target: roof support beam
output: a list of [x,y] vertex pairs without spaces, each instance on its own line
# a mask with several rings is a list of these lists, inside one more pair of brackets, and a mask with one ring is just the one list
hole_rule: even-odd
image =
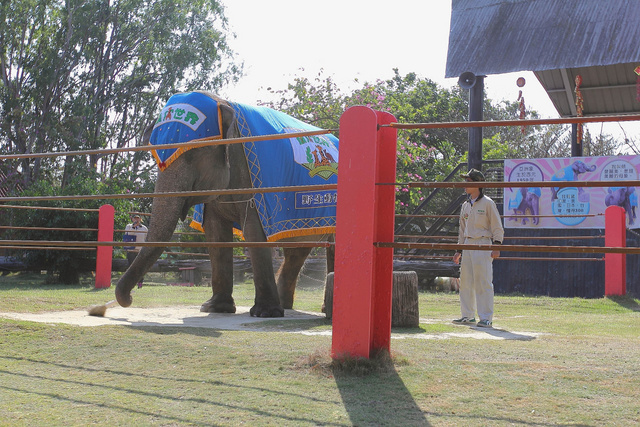
[[577,112],[571,84],[567,71],[568,70],[564,68],[560,70],[563,82],[564,88],[567,98],[568,103],[570,107],[572,115],[575,116],[577,115]]

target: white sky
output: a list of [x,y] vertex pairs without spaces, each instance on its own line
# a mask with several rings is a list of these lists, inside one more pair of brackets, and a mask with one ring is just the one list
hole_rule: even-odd
[[[238,37],[230,43],[240,60],[245,62],[245,76],[233,87],[220,91],[220,95],[234,101],[254,105],[259,101],[270,100],[270,93],[265,89],[283,90],[297,76],[313,79],[322,69],[324,78],[331,76],[339,87],[346,90],[358,87],[364,82],[375,82],[393,77],[393,68],[398,68],[401,76],[414,71],[420,78],[428,78],[447,88],[457,84],[457,78],[444,79],[447,54],[451,7],[451,0],[397,0],[393,2],[378,0],[327,0],[320,2],[307,2],[299,0],[223,0],[231,30]],[[527,80],[523,89],[527,110],[537,110],[543,118],[559,117],[542,86],[530,71],[485,77],[485,97],[497,102],[503,100],[516,101],[518,96],[517,78],[521,76]],[[605,124],[604,132],[618,135],[620,126],[616,124]],[[600,133],[600,124],[589,125],[592,133]],[[622,123],[632,137],[634,125]]]

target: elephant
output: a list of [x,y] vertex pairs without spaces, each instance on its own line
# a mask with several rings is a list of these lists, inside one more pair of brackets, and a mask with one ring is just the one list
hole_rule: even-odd
[[[146,242],[169,241],[175,229],[178,219],[185,219],[191,207],[198,204],[204,204],[204,213],[202,223],[207,241],[216,242],[231,242],[233,238],[233,227],[240,225],[245,240],[249,242],[266,242],[267,238],[253,194],[233,194],[175,197],[156,197],[153,201],[148,233]],[[153,152],[161,169],[155,185],[155,193],[225,189],[252,188],[252,177],[242,143],[196,147],[182,152],[168,164],[158,159],[159,150]],[[260,317],[284,317],[284,309],[292,309],[297,278],[311,247],[283,248],[284,261],[275,277],[272,259],[271,247],[249,247],[248,251],[251,258],[255,291],[254,305],[250,308],[250,315]],[[210,247],[212,297],[199,308],[201,312],[235,313],[236,307],[232,294],[233,288],[233,248]],[[118,303],[125,308],[132,304],[131,291],[162,253],[165,248],[145,246],[117,283],[115,292]],[[213,125],[219,127],[219,136],[222,140],[241,136],[236,105],[209,92],[197,91],[182,95],[198,94],[206,102],[214,102],[218,107],[218,122]],[[186,117],[190,114],[180,106],[164,108],[162,114]],[[327,271],[333,272],[333,246],[327,248]],[[327,234],[306,236],[305,241],[333,238],[330,226]],[[162,116],[145,131],[144,140],[153,140],[153,127],[161,122]],[[193,133],[181,137],[194,139],[199,136],[187,127],[182,127],[184,133]],[[285,238],[280,241],[294,241],[302,238],[293,236]],[[215,111],[204,111],[211,116],[216,116]],[[334,155],[337,158],[337,141]],[[334,166],[337,174],[337,162]]]
[[635,193],[635,187],[612,187],[607,190],[607,194],[605,198],[605,206],[618,206],[624,208],[627,214],[629,222],[629,225],[633,225],[636,217],[637,197]]
[[[596,170],[596,165],[592,165],[590,166],[579,160],[575,160],[572,164],[557,171],[551,178],[552,181],[576,181],[579,175],[586,172],[592,172]],[[589,195],[585,193],[583,188],[579,187],[578,190],[578,200],[581,202],[589,202]],[[552,195],[551,200],[552,202],[557,199],[558,187],[552,187]]]
[[[541,195],[541,190],[537,187],[525,188],[527,187],[521,187],[515,200],[511,201],[515,205],[510,204],[514,212],[514,215],[521,216],[526,216],[522,220],[522,225],[526,224],[527,218],[526,219],[527,211],[529,211],[529,215],[533,215],[532,222],[535,226],[540,222],[538,217],[539,213],[539,199]],[[516,220],[519,218],[511,217],[512,220]]]

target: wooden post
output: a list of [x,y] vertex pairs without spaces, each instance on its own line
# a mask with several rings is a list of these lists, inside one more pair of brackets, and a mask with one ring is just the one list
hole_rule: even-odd
[[336,236],[333,312],[332,357],[337,359],[345,357],[370,357],[372,351],[389,349],[391,324],[392,248],[374,248],[375,241],[393,241],[395,186],[376,186],[376,182],[395,182],[396,130],[391,128],[378,129],[378,125],[396,121],[392,115],[375,111],[366,107],[358,106],[348,109],[342,116],[340,122],[340,147]]
[[[605,296],[622,295],[626,295],[626,254],[607,253],[605,256]],[[626,226],[625,211],[622,207],[616,206],[608,206],[605,211],[605,247],[626,247]]]
[[[113,246],[97,246],[96,269],[96,275],[95,288],[109,288],[111,285]],[[113,206],[108,204],[100,206],[99,213],[98,233],[97,242],[110,242],[114,241],[114,224],[115,210]]]
[[[393,271],[393,278],[392,306],[391,315],[391,327],[414,328],[419,327],[418,277],[416,271]],[[327,274],[324,295],[324,311],[327,319],[332,320],[334,277],[334,273],[332,272]]]

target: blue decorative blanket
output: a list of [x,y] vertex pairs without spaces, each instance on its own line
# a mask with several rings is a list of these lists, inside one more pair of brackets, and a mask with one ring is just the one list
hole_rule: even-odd
[[[276,140],[249,142],[243,144],[252,181],[253,188],[312,185],[332,183],[337,184],[338,162],[338,139],[332,135],[323,135],[280,139]],[[290,237],[335,233],[337,190],[308,191],[298,190],[293,192],[261,193],[255,196],[257,208],[267,240],[274,241]],[[242,136],[250,136],[291,133],[318,130],[319,128],[309,125],[283,113],[264,107],[253,107],[241,104],[232,104],[237,116],[239,129]]]
[[[173,95],[167,102],[154,126],[150,139],[151,145],[171,144],[190,141],[202,138],[222,138],[221,119],[219,109],[215,100],[201,93],[192,92]],[[173,161],[190,148],[174,149],[165,149],[153,150],[152,153],[161,171],[167,168]]]
[[[338,139],[331,135],[318,135],[265,141],[249,142],[243,144],[253,188],[311,185],[337,183],[338,153]],[[255,196],[257,210],[268,242],[291,237],[335,233],[337,190],[308,191],[298,190],[293,192],[259,193]],[[150,142],[155,145],[189,141],[200,138],[221,136],[221,117],[216,101],[205,95],[197,93],[173,95],[164,108],[152,133]],[[232,103],[241,135],[246,137],[263,135],[295,133],[320,129],[277,111],[263,107],[255,107]],[[161,171],[187,149],[160,149],[152,152]],[[198,205],[195,209],[193,227],[202,230],[203,205]]]

